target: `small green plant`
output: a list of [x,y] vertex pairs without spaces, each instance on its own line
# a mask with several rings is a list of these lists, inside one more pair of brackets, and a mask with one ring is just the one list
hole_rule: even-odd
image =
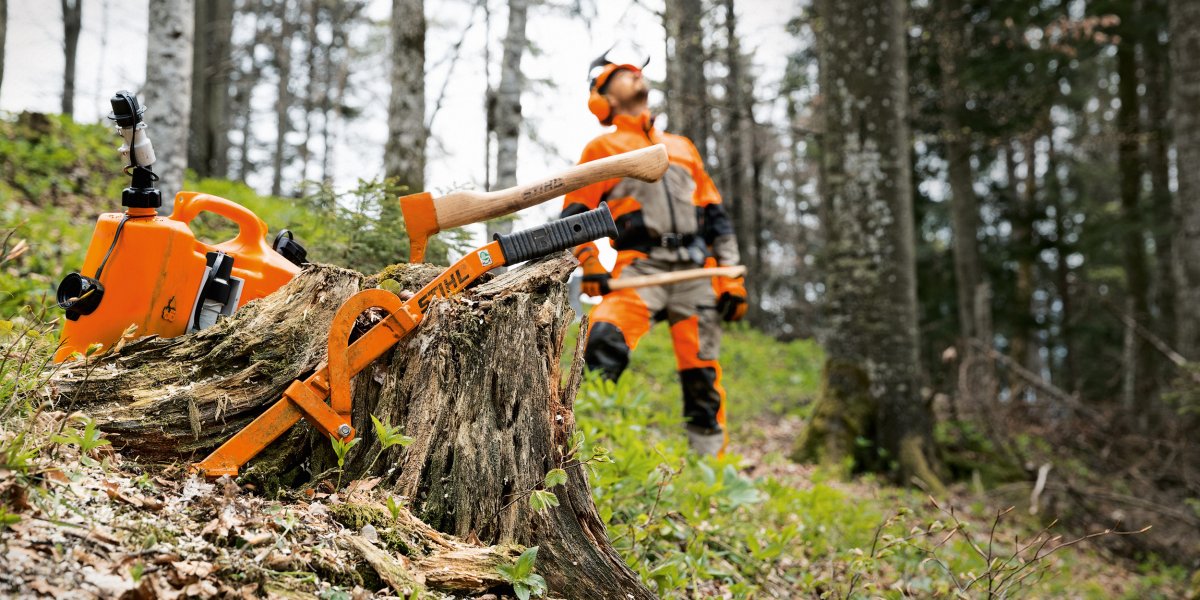
[[26,448],[26,432],[21,432],[14,437],[11,441],[4,445],[0,453],[4,459],[3,467],[8,470],[24,473],[28,472],[32,462],[39,455],[39,448],[33,447]]
[[380,443],[380,448],[364,472],[371,473],[375,463],[387,449],[394,446],[407,447],[414,442],[414,438],[403,434],[398,426],[394,427],[384,423],[373,414],[371,417],[375,434]]
[[18,514],[8,512],[7,507],[3,505],[0,505],[0,532],[6,529],[10,526],[19,522],[20,522],[21,518]]
[[139,561],[132,564],[129,568],[129,573],[135,584],[138,584],[145,572],[145,564]]
[[537,546],[526,549],[512,565],[498,565],[496,568],[502,579],[511,584],[516,595],[521,600],[527,600],[531,597],[542,597],[547,591],[546,583],[543,577],[533,572],[538,550]]
[[69,433],[58,434],[50,438],[52,442],[62,445],[72,445],[77,447],[82,455],[86,456],[95,449],[110,444],[109,440],[102,438],[93,420],[81,417],[80,421],[84,426],[82,430],[73,430]]
[[394,521],[397,520],[404,505],[403,501],[397,501],[395,497],[389,496],[387,499],[386,505]]
[[330,437],[332,447],[337,458],[338,476],[336,488],[340,489],[341,478],[344,471],[345,460],[348,453],[361,439],[357,437],[349,440],[343,441],[332,435]]

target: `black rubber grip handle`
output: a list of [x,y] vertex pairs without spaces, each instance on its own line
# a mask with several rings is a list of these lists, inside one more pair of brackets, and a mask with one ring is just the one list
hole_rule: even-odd
[[606,204],[602,203],[599,208],[552,222],[542,226],[510,234],[495,234],[494,239],[499,242],[507,264],[513,264],[540,257],[604,237],[616,237],[618,232],[611,214]]

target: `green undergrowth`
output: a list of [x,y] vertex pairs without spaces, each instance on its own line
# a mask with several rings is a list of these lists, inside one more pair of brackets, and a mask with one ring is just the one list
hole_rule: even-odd
[[[998,509],[965,497],[935,502],[917,490],[896,488],[868,476],[846,482],[825,471],[794,465],[778,452],[700,460],[689,454],[682,430],[680,398],[668,329],[661,325],[653,329],[635,351],[630,371],[617,384],[587,377],[575,404],[577,426],[585,439],[584,456],[596,445],[608,448],[613,462],[590,468],[593,495],[612,542],[627,564],[659,595],[666,598],[734,597],[739,598],[810,597],[842,598],[977,597],[990,597],[1164,598],[1185,588],[1186,574],[1151,568],[1144,575],[1126,573],[1086,548],[1070,546],[1051,553],[1050,549],[1076,538],[1016,510],[998,517]],[[818,387],[821,351],[813,341],[781,343],[747,328],[727,328],[722,353],[734,448],[749,446],[755,429],[766,423],[805,416]],[[574,339],[565,346],[569,361]]]

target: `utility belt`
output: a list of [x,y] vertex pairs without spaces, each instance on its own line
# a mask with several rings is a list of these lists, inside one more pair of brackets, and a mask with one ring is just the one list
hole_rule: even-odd
[[618,251],[630,250],[640,252],[655,258],[664,258],[664,255],[672,255],[673,260],[692,262],[699,266],[704,264],[705,260],[708,256],[707,244],[701,235],[691,234],[668,233],[657,236],[652,236],[647,233],[639,236],[622,236],[615,241],[614,248]]

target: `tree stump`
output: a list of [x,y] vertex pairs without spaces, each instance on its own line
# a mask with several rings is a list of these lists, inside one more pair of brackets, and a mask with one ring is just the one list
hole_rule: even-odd
[[[574,422],[572,404],[580,381],[581,349],[577,347],[572,371],[565,379],[560,367],[564,336],[572,320],[564,282],[576,263],[565,254],[523,266],[472,286],[459,297],[433,302],[419,328],[353,380],[353,422],[361,440],[346,459],[342,481],[381,476],[381,484],[407,498],[411,513],[440,532],[493,544],[539,545],[538,571],[547,578],[552,594],[568,597],[653,598],[612,547],[594,505],[583,467],[568,467],[569,482],[554,489],[561,505],[538,514],[526,500],[548,471],[563,465]],[[172,339],[150,338],[123,344],[108,354],[64,366],[52,380],[59,406],[86,412],[119,448],[147,462],[192,461],[202,457],[274,403],[292,380],[309,375],[324,358],[329,323],[340,304],[359,289],[376,286],[414,291],[441,272],[432,265],[397,265],[371,277],[336,267],[313,265],[273,295],[251,303],[211,329]],[[296,485],[337,465],[329,443],[303,422],[242,471],[277,485]],[[371,424],[372,414],[416,439],[407,449],[395,446],[382,453]]]

